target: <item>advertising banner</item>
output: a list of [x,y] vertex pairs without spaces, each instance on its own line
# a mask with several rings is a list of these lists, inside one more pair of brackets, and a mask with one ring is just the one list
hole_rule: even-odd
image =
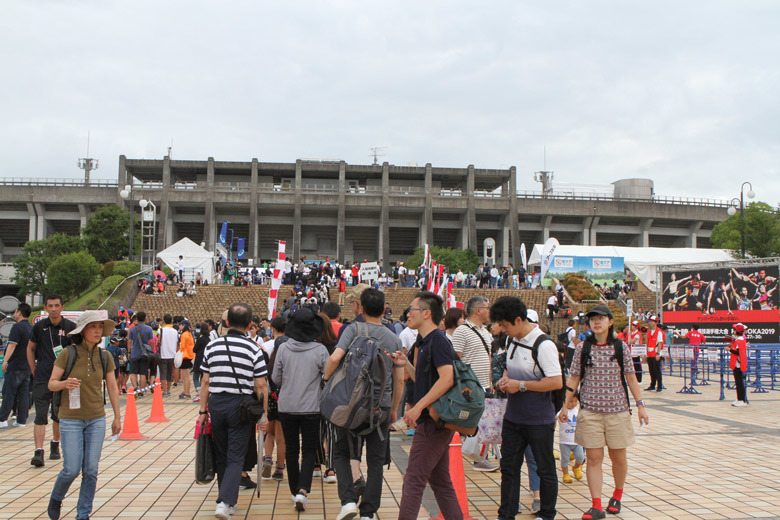
[[555,256],[544,278],[542,283],[544,287],[551,287],[553,277],[561,279],[567,273],[573,272],[582,274],[596,284],[611,286],[614,279],[621,283],[624,277],[624,257],[618,257],[568,256]]
[[778,307],[778,266],[773,264],[668,272],[663,273],[662,322],[675,326],[675,330],[683,336],[695,325],[699,325],[699,331],[712,343],[726,342],[725,336],[733,334],[732,325],[739,322],[746,326],[746,338],[750,343],[779,343],[778,325],[780,318]]

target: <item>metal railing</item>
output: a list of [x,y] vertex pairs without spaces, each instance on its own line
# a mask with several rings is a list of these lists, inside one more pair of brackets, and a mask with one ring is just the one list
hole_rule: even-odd
[[92,179],[88,184],[82,179],[37,178],[11,177],[0,178],[0,185],[5,186],[21,186],[62,187],[82,187],[113,188],[119,187],[117,181]]

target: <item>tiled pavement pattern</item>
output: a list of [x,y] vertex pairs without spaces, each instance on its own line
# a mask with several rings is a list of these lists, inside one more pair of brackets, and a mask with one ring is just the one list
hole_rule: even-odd
[[[637,443],[629,452],[630,473],[624,496],[622,519],[704,519],[779,518],[780,512],[780,461],[777,457],[780,431],[777,427],[780,393],[750,394],[751,404],[746,409],[730,407],[735,391],[727,391],[727,401],[718,401],[719,390],[715,385],[699,387],[703,395],[676,394],[683,381],[667,377],[668,391],[645,396],[651,424],[637,434]],[[140,429],[150,440],[105,442],[93,517],[129,519],[148,518],[213,518],[216,485],[200,486],[193,483],[193,435],[197,404],[178,401],[175,395],[165,400],[169,423],[147,424],[143,422],[150,414],[151,397],[146,397],[138,401]],[[61,462],[47,460],[44,469],[34,469],[29,463],[32,453],[32,427],[0,429],[0,518],[45,518],[46,503]],[[276,520],[335,518],[340,507],[335,486],[316,481],[306,512],[299,516],[293,508],[286,482],[263,481],[260,499],[250,491],[240,492],[238,517]],[[471,515],[475,518],[495,519],[499,494],[500,473],[476,473],[464,462]],[[577,519],[590,506],[585,478],[570,485],[559,483],[558,518]],[[397,518],[403,475],[395,464],[386,473],[380,519]],[[396,432],[392,436],[394,458],[404,467],[399,450],[408,452],[412,439]],[[79,479],[64,502],[63,518],[74,519]],[[531,501],[524,470],[522,500],[523,510],[517,518],[532,518],[527,509]],[[437,515],[435,504],[427,503],[429,510],[421,510],[420,518]],[[612,489],[609,476],[604,494],[605,503]]]

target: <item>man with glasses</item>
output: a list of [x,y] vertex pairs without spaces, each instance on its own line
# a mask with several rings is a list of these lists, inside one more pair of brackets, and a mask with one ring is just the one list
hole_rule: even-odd
[[[470,366],[479,380],[481,385],[486,392],[492,393],[493,389],[491,379],[492,371],[490,346],[493,338],[484,325],[489,321],[489,301],[481,296],[474,296],[467,301],[466,308],[467,320],[454,330],[452,337],[453,348],[463,361]],[[499,466],[491,463],[486,459],[474,463],[474,469],[478,471],[492,472],[498,470]]]
[[430,485],[443,516],[449,520],[463,520],[463,515],[450,477],[449,464],[449,448],[454,432],[448,429],[437,429],[428,412],[428,408],[449,390],[454,382],[452,348],[443,331],[437,328],[444,314],[442,297],[424,290],[416,295],[408,312],[408,326],[418,331],[420,339],[415,372],[415,394],[418,402],[403,415],[405,423],[416,431],[412,444],[404,480],[398,520],[417,520],[426,484]]

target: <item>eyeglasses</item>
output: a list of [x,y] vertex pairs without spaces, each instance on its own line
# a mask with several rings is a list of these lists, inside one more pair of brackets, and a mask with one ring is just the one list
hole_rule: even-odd
[[417,311],[422,312],[430,309],[418,308],[410,308],[409,311]]

